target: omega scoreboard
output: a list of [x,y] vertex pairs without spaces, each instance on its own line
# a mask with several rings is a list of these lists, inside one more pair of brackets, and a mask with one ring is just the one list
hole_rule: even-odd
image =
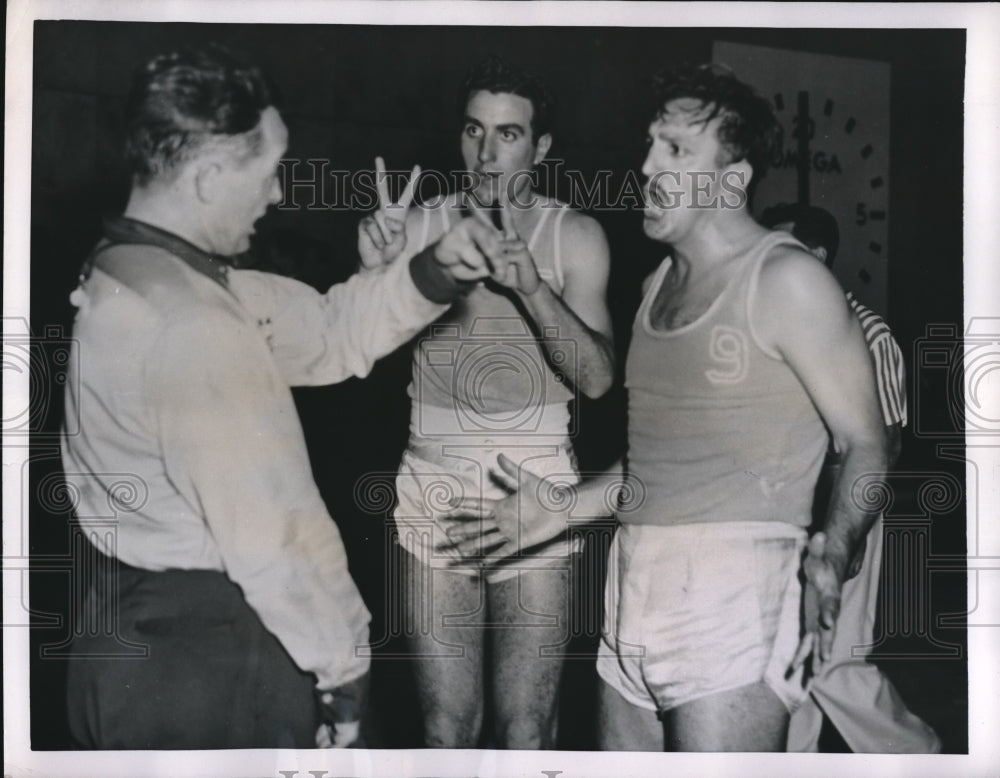
[[714,45],[714,62],[727,66],[771,102],[784,130],[783,147],[756,191],[751,207],[757,217],[767,207],[780,202],[812,204],[826,209],[838,220],[840,244],[832,270],[844,288],[855,293],[859,300],[887,318],[889,185],[890,67],[888,63],[717,41]]

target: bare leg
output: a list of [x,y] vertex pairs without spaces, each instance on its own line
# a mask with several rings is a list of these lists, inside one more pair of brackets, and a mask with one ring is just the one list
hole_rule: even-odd
[[731,690],[718,693],[686,703],[670,711],[665,718],[664,725],[667,747],[674,751],[720,752],[725,751],[785,751],[789,714],[783,703],[765,683],[759,682]]
[[599,677],[598,698],[598,725],[597,740],[599,749],[611,751],[655,751],[659,752],[664,750],[664,734],[663,727],[655,711],[642,708],[630,703],[603,679]]
[[483,720],[483,623],[485,619],[484,581],[479,577],[443,570],[433,570],[409,553],[403,553],[406,592],[404,607],[407,637],[413,658],[416,682],[424,718],[425,743],[428,747],[451,748],[476,748]]
[[538,570],[521,570],[516,577],[489,585],[489,596],[493,653],[493,683],[498,741],[501,747],[515,749],[554,749],[556,744],[558,690],[566,643],[569,637],[569,573],[564,567]]

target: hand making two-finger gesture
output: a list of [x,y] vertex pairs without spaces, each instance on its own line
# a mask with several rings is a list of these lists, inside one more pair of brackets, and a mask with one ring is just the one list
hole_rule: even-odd
[[[497,247],[497,254],[490,257],[494,270],[492,277],[498,284],[531,296],[537,291],[541,283],[537,267],[525,241],[521,238],[513,221],[513,209],[509,201],[502,197],[500,208],[500,216],[502,231]],[[473,208],[472,213],[489,228],[496,229],[483,209]]]
[[421,172],[419,165],[414,166],[409,179],[398,201],[394,203],[390,199],[387,175],[384,160],[380,157],[375,158],[375,180],[378,197],[378,206],[375,212],[361,221],[358,230],[358,248],[363,268],[372,269],[391,262],[401,254],[406,245],[406,217],[414,196],[415,186]]

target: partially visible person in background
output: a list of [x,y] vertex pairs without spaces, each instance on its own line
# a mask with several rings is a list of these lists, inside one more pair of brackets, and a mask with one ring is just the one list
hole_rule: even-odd
[[[840,615],[829,664],[810,683],[809,696],[792,715],[789,728],[788,751],[818,751],[825,717],[836,729],[852,752],[881,753],[939,753],[942,744],[933,730],[907,708],[893,684],[877,666],[867,660],[873,643],[883,544],[883,522],[880,516],[867,535],[863,558],[855,557],[852,571],[857,574],[844,584]],[[902,353],[886,322],[847,291],[846,299],[861,324],[872,359],[889,447],[890,467],[898,460],[902,443],[902,429],[907,423],[905,369]],[[796,204],[778,204],[763,211],[761,221],[766,226],[792,234],[830,269],[839,247],[839,228],[832,214],[819,207]],[[830,451],[817,492],[818,502],[829,495],[829,484],[833,482],[839,464],[837,451]],[[816,513],[821,516],[827,505],[817,503]]]

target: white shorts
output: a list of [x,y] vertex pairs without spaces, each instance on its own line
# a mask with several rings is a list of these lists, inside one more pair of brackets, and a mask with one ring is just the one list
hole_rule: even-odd
[[791,711],[806,697],[801,670],[786,680],[785,675],[800,641],[801,586],[798,575],[807,532],[790,524],[775,522],[722,522],[667,526],[621,524],[610,548],[603,628],[597,663],[598,674],[633,705],[662,713],[692,700],[764,681]]
[[501,452],[536,476],[549,478],[562,486],[577,483],[579,479],[572,449],[565,435],[553,437],[535,435],[521,442],[503,438],[503,446],[467,436],[454,443],[423,441],[419,444],[412,442],[403,456],[396,480],[398,502],[394,515],[401,546],[429,567],[482,576],[491,582],[512,578],[520,570],[545,569],[571,566],[570,554],[581,550],[583,540],[560,538],[486,570],[476,561],[453,565],[453,561],[461,557],[452,549],[438,549],[438,545],[449,542],[442,528],[440,516],[451,509],[450,499],[466,497],[500,498],[508,494],[491,479],[489,471],[497,469],[497,457]]

